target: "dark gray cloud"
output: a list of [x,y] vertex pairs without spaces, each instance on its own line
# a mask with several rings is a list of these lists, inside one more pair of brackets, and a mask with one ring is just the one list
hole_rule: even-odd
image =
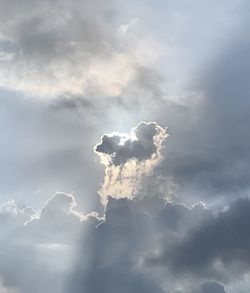
[[[187,238],[198,230],[207,229],[206,224],[214,220],[213,212],[206,209],[200,204],[189,208],[178,204],[171,204],[166,202],[162,205],[160,213],[155,217],[154,213],[145,212],[141,201],[146,199],[131,199],[123,198],[117,199],[109,197],[105,213],[105,221],[97,226],[95,230],[89,230],[88,236],[83,239],[78,252],[78,260],[70,278],[66,291],[80,292],[84,291],[91,292],[98,292],[102,290],[106,292],[177,292],[178,287],[184,288],[179,292],[206,293],[212,292],[225,293],[225,288],[219,283],[210,281],[211,278],[220,279],[220,273],[215,268],[213,273],[200,277],[200,268],[196,271],[188,267],[183,275],[184,264],[179,264],[176,255],[180,256],[180,262],[184,256],[179,251],[182,244],[186,247]],[[203,247],[206,252],[209,243],[201,243],[197,242],[197,246],[194,250],[193,255],[194,260],[196,259],[195,252],[199,258],[199,252]],[[155,254],[159,256],[158,261],[148,261],[148,257]],[[167,257],[160,253],[169,247]],[[191,269],[193,274],[192,279],[188,274]],[[172,259],[172,263],[163,260],[168,258]],[[231,210],[236,209],[232,205]],[[178,267],[173,268],[173,264]]]
[[104,292],[163,292],[159,284],[149,275],[136,267],[138,261],[142,252],[147,246],[146,242],[147,234],[152,232],[152,228],[150,224],[150,218],[139,210],[134,203],[134,202],[126,198],[120,199],[115,199],[110,197],[106,208],[105,217],[105,222],[98,226],[95,231],[90,231],[87,239],[82,246],[87,250],[87,253],[79,252],[80,259],[69,285],[68,291],[79,292],[85,291],[88,292],[100,292],[100,290]]
[[173,247],[166,248],[166,252],[158,258],[158,262],[163,264],[170,265],[176,273],[186,273],[218,276],[223,276],[223,269],[226,273],[228,266],[237,268],[234,274],[241,274],[243,270],[248,270],[250,265],[249,250],[250,239],[248,235],[249,226],[250,204],[249,199],[242,199],[234,203],[225,211],[207,218],[202,217],[203,223],[184,236],[179,243],[175,243]]
[[101,143],[95,146],[95,151],[98,153],[108,155],[110,158],[110,162],[115,165],[123,165],[130,160],[139,160],[137,161],[150,160],[153,155],[158,155],[164,141],[167,136],[164,129],[161,128],[157,123],[153,122],[140,122],[136,127],[132,129],[129,135],[116,133],[109,135],[104,135],[101,139]]
[[250,89],[247,77],[250,69],[249,56],[249,42],[245,37],[245,30],[249,24],[246,18],[242,23],[238,34],[235,38],[225,41],[220,52],[214,56],[207,67],[202,67],[199,76],[195,81],[195,87],[204,94],[204,98],[199,107],[196,123],[192,124],[191,128],[181,132],[181,137],[178,129],[176,128],[175,137],[171,136],[172,141],[169,140],[169,155],[166,162],[163,165],[163,169],[173,173],[184,194],[197,194],[199,198],[203,197],[209,199],[221,196],[226,197],[236,197],[240,194],[245,195],[248,193],[250,176],[248,168],[249,162],[249,137],[248,133],[249,117],[248,113],[249,103],[248,97]]
[[[249,200],[245,199],[232,204],[227,210],[215,213],[207,208],[201,203],[188,207],[175,203],[161,202],[159,212],[152,211],[147,207],[154,204],[153,199],[150,203],[147,198],[137,198],[133,199],[123,198],[118,199],[109,197],[104,213],[104,217],[100,218],[96,213],[85,215],[80,212],[73,196],[61,193],[56,195],[46,202],[40,211],[36,212],[30,208],[20,209],[13,201],[0,206],[0,222],[2,230],[1,247],[5,252],[0,267],[5,287],[17,288],[22,292],[29,290],[36,293],[43,292],[46,284],[46,292],[98,292],[102,291],[107,292],[179,292],[177,289],[181,287],[180,292],[208,293],[212,292],[221,293],[226,291],[222,285],[211,280],[224,281],[232,287],[238,277],[236,269],[243,275],[249,271],[249,243],[248,230]],[[221,260],[225,266],[210,266],[214,260]],[[22,268],[22,272],[15,266],[17,258]],[[28,273],[35,282],[26,278]],[[232,266],[230,270],[226,269],[228,265]],[[238,263],[242,267],[239,271]]]

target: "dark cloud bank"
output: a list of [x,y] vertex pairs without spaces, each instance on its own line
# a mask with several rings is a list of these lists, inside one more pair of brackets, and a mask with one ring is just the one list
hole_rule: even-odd
[[[1,240],[2,255],[0,268],[6,288],[19,288],[20,292],[44,292],[46,287],[46,292],[164,292],[221,293],[226,292],[221,282],[227,285],[235,281],[249,270],[249,224],[250,204],[249,200],[240,200],[230,206],[226,211],[215,214],[200,204],[189,208],[179,204],[165,202],[160,211],[156,216],[144,211],[143,200],[125,198],[121,199],[110,198],[105,209],[104,219],[100,218],[95,214],[85,216],[78,212],[73,197],[65,194],[58,194],[48,201],[39,214],[30,220],[30,216],[35,214],[32,209],[19,210],[13,202],[1,206],[1,220],[2,234],[8,232],[8,236]],[[84,240],[78,239],[81,234]],[[75,262],[69,265],[68,260]]]

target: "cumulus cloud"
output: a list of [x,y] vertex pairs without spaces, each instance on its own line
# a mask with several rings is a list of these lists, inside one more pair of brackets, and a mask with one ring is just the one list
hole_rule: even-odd
[[163,292],[161,288],[154,279],[144,272],[139,270],[135,266],[140,256],[140,252],[146,247],[145,237],[151,230],[150,221],[147,215],[140,212],[136,207],[133,201],[127,198],[115,199],[110,197],[106,208],[105,217],[105,221],[94,230],[89,231],[88,238],[83,240],[82,246],[86,248],[86,253],[80,253],[79,257],[79,261],[73,274],[70,282],[68,291],[79,292],[85,291],[88,292],[117,292],[121,293],[130,292]]
[[107,196],[113,196],[118,198],[125,197],[132,198],[137,196],[142,197],[147,194],[151,193],[150,197],[155,195],[164,197],[171,196],[174,192],[176,186],[170,178],[155,173],[155,169],[164,156],[163,150],[166,145],[166,140],[168,136],[166,130],[154,122],[145,122],[141,121],[137,126],[133,128],[129,134],[116,133],[106,134],[102,136],[100,143],[96,145],[94,149],[100,158],[105,167],[105,177],[100,192],[104,204],[107,200]]
[[107,154],[109,162],[115,166],[122,165],[133,159],[140,162],[153,159],[160,156],[160,151],[164,142],[167,137],[166,129],[164,129],[158,125],[154,122],[140,122],[136,127],[131,130],[130,134],[122,134],[116,133],[105,135],[101,138],[101,143],[96,145],[95,148],[96,153],[100,154],[101,158]]
[[[158,202],[160,209],[155,210],[145,209],[148,205],[153,206],[156,199],[149,201],[147,197],[136,199],[108,197],[102,218],[96,213],[85,215],[79,210],[74,196],[62,193],[58,193],[46,202],[40,210],[36,211],[30,208],[20,209],[13,201],[0,205],[0,215],[2,234],[0,248],[5,251],[0,266],[0,271],[3,276],[3,288],[17,288],[20,293],[31,291],[35,293],[50,292],[100,292],[146,292],[151,293],[155,292],[226,293],[226,287],[232,289],[238,277],[235,269],[239,270],[236,262],[242,263],[240,274],[245,275],[249,270],[248,248],[249,248],[247,233],[248,229],[249,199],[242,200],[233,204],[225,211],[216,212],[207,208],[202,202],[189,207],[178,203],[170,203],[165,200]],[[220,259],[225,264],[234,264],[230,269],[221,265],[211,266],[211,260]],[[210,265],[209,272],[201,273]],[[17,259],[21,266],[16,266]],[[221,282],[226,282],[225,289]]]
[[[109,197],[105,212],[105,220],[93,230],[89,230],[88,237],[82,240],[81,245],[85,250],[80,250],[78,262],[75,269],[72,274],[66,291],[81,292],[83,290],[89,292],[123,292],[168,292],[175,293],[179,292],[198,293],[225,293],[223,285],[210,279],[206,280],[206,277],[200,278],[198,273],[191,278],[187,275],[180,275],[167,264],[159,268],[158,264],[152,262],[148,262],[149,255],[157,255],[167,247],[173,246],[181,240],[185,239],[190,232],[202,226],[212,216],[212,212],[206,209],[201,203],[191,207],[187,207],[180,204],[166,202],[162,204],[161,211],[156,217],[154,213],[145,213],[142,205],[138,205],[138,201],[134,199],[122,198],[117,199]],[[170,255],[175,251],[169,251]]]
[[77,211],[77,207],[73,196],[62,193],[58,193],[44,204],[40,210],[36,211],[31,208],[20,208],[13,200],[0,205],[0,225],[2,233],[0,239],[1,260],[0,269],[2,277],[2,288],[3,292],[16,292],[20,293],[29,292],[41,293],[45,291],[48,292],[63,292],[64,278],[71,271],[71,264],[74,260],[75,254],[74,248],[80,233],[84,233],[84,230],[93,225],[95,227],[100,220],[96,213],[85,215]]

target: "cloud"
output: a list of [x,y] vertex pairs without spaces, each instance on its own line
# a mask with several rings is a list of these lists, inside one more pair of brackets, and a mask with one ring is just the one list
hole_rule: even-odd
[[[246,292],[250,282],[238,284],[249,275],[249,203],[247,199],[230,204],[228,197],[238,198],[248,193],[249,185],[248,97],[249,89],[249,43],[245,36],[248,26],[248,3],[231,1],[181,4],[177,1],[166,5],[148,2],[142,10],[141,3],[114,1],[104,2],[97,0],[15,1],[0,0],[0,84],[31,96],[27,100],[10,92],[1,92],[1,196],[8,198],[13,192],[16,200],[0,204],[0,272],[3,276],[0,291],[27,293],[91,292],[193,292]],[[95,198],[100,170],[92,161],[92,147],[98,137],[116,125],[117,129],[126,130],[139,121],[156,120],[157,124],[141,122],[128,133],[113,133],[104,135],[95,150],[105,168],[105,176],[99,192],[104,206],[97,206],[103,213],[102,218],[95,212],[86,215],[75,202],[81,200],[84,211],[90,209],[89,201]],[[183,204],[202,199],[214,204],[222,194],[228,209],[215,211],[202,203],[189,206]],[[47,200],[40,210],[24,206],[32,201],[37,208],[51,192],[58,189],[76,193],[76,197],[65,193],[59,193]],[[34,103],[33,98],[38,97],[58,97],[51,103]],[[164,56],[157,65],[160,74],[154,71],[157,57],[163,50]],[[181,195],[177,197],[182,203],[174,203],[177,186],[177,181]],[[167,140],[167,131],[158,125],[168,125],[171,138]],[[148,26],[145,34],[141,30],[141,24]],[[167,88],[163,81],[162,74],[167,78]],[[160,45],[153,38],[159,34]],[[168,140],[168,157],[164,152]],[[181,84],[188,79],[191,84]],[[200,78],[197,85],[193,79]]]
[[64,284],[64,278],[68,275],[71,270],[71,264],[75,257],[75,248],[79,234],[83,235],[84,231],[93,225],[96,226],[100,220],[95,212],[86,216],[77,211],[77,207],[73,196],[61,193],[49,199],[39,211],[35,211],[30,208],[20,208],[13,200],[0,205],[0,223],[1,231],[0,243],[1,259],[0,270],[2,277],[2,285],[4,292],[16,292],[20,293],[29,292],[40,293],[45,292],[62,292]]
[[0,289],[0,293],[19,293],[19,290],[15,288],[7,288],[3,285],[3,281],[1,277]]
[[185,235],[171,247],[170,245],[159,257],[156,262],[170,266],[175,272],[180,274],[187,273],[206,276],[210,275],[222,278],[230,278],[231,273],[229,267],[234,272],[235,276],[249,270],[250,261],[249,256],[249,246],[250,240],[248,231],[249,227],[250,203],[249,199],[240,199],[229,206],[227,210],[214,215],[212,214],[207,218],[203,218],[203,223]]
[[37,241],[40,243],[54,243],[67,244],[75,242],[79,232],[81,229],[81,222],[85,220],[85,216],[81,213],[76,210],[76,203],[74,197],[70,195],[63,193],[58,193],[47,201],[44,205],[41,210],[36,212],[26,226],[27,233],[29,234],[28,238],[33,238],[33,241]]
[[129,22],[130,23],[120,25],[120,28],[119,26],[118,30],[121,35],[125,35],[129,29],[136,25],[136,23],[139,21],[137,20],[139,19],[135,18],[133,19]]
[[166,145],[167,134],[166,130],[154,122],[140,122],[137,126],[133,128],[129,134],[116,133],[106,134],[102,136],[100,143],[95,146],[94,150],[100,158],[105,167],[105,179],[99,192],[103,203],[106,204],[108,195],[118,198],[126,197],[131,198],[135,197],[152,196],[156,195],[162,197],[171,196],[174,192],[176,187],[171,178],[162,176],[159,174],[155,173],[155,168],[163,158],[164,149]]
[[[71,275],[66,292],[97,292],[101,291],[106,292],[169,292],[174,293],[179,288],[183,288],[179,292],[202,293],[209,293],[211,289],[213,292],[224,293],[222,285],[205,277],[200,278],[199,274],[195,275],[191,278],[186,274],[180,275],[167,264],[159,267],[156,263],[148,262],[148,256],[158,254],[160,259],[162,256],[158,253],[167,247],[174,247],[180,241],[185,239],[193,230],[203,227],[203,223],[209,220],[212,212],[208,210],[201,204],[189,207],[174,203],[162,203],[160,212],[156,217],[154,213],[145,213],[143,205],[139,204],[136,199],[120,198],[118,199],[109,197],[105,211],[105,220],[94,229],[89,230],[88,236],[83,238],[80,246],[81,248],[78,253],[78,261]],[[169,252],[173,254],[174,250]]]
[[[126,87],[137,75],[137,68],[145,66],[137,56],[139,39],[136,43],[125,39],[123,34],[119,34],[119,28],[124,17],[119,8],[119,1],[110,1],[105,4],[100,0],[91,1],[87,0],[83,1],[75,0],[70,2],[64,1],[36,1],[36,5],[31,5],[30,0],[26,0],[17,5],[12,1],[1,0],[1,14],[0,45],[1,49],[0,60],[1,73],[0,78],[0,85],[22,91],[34,97],[55,97],[67,94],[72,95],[99,96],[119,96]],[[128,26],[133,25],[134,21],[127,20],[132,23]],[[27,16],[26,10],[30,10]],[[121,31],[127,31],[124,27]]]
[[102,159],[102,155],[104,155],[104,161],[107,154],[109,159],[110,163],[116,166],[123,165],[131,160],[144,161],[154,159],[154,157],[160,156],[160,151],[164,142],[167,137],[166,130],[162,128],[154,122],[140,122],[136,127],[132,129],[129,135],[123,134],[115,133],[108,135],[104,135],[101,139],[101,143],[95,146],[95,151]]
[[[30,208],[20,209],[13,201],[0,205],[0,222],[2,234],[0,245],[0,250],[7,252],[3,255],[0,267],[0,271],[3,276],[3,286],[7,288],[17,288],[19,293],[30,291],[35,293],[50,292],[99,292],[101,287],[104,292],[157,292],[161,293],[166,292],[219,293],[225,293],[226,289],[217,281],[224,281],[232,287],[238,277],[234,267],[238,270],[237,262],[241,262],[241,268],[238,273],[245,275],[249,270],[247,254],[249,248],[247,233],[248,229],[249,199],[244,199],[233,204],[225,211],[215,212],[206,208],[201,202],[189,207],[176,203],[170,203],[165,200],[157,203],[158,209],[153,209],[158,198],[143,197],[139,199],[120,198],[108,197],[103,217],[94,212],[86,216],[80,211],[73,195],[58,193],[46,202],[40,210],[36,211]],[[213,259],[220,259],[225,264],[233,264],[229,270],[223,266],[210,266],[209,271],[205,270]],[[17,260],[20,266],[16,266]]]
[[[204,97],[200,101],[198,109],[194,114],[196,118],[196,122],[191,127],[180,134],[177,128],[174,135],[170,137],[177,141],[169,145],[169,155],[166,160],[162,165],[163,172],[170,169],[179,184],[184,195],[183,198],[188,196],[198,198],[202,197],[206,200],[213,201],[218,199],[227,201],[229,197],[236,199],[240,195],[247,196],[249,188],[249,174],[248,170],[249,160],[249,140],[247,134],[248,130],[249,118],[247,111],[249,107],[249,100],[248,98],[250,90],[247,78],[250,70],[249,53],[250,43],[245,38],[245,31],[249,25],[249,20],[243,17],[239,28],[237,34],[224,41],[219,52],[214,55],[209,63],[200,68],[199,77],[194,81],[192,86],[195,91],[200,91]],[[244,14],[242,6],[240,10],[243,16]],[[244,1],[244,8],[249,5]]]
[[105,213],[105,221],[94,230],[90,230],[87,239],[83,239],[82,247],[85,247],[86,251],[79,254],[79,261],[73,273],[69,286],[68,291],[79,292],[85,291],[88,292],[117,292],[121,293],[130,292],[163,292],[159,284],[148,274],[135,267],[144,248],[147,246],[146,241],[148,233],[152,231],[150,223],[150,218],[145,214],[141,213],[136,206],[134,201],[127,198],[114,199],[110,197],[108,201]]
[[199,286],[195,288],[190,289],[186,289],[186,291],[175,291],[172,293],[180,293],[184,292],[193,293],[226,293],[225,289],[223,285],[217,282],[211,281],[207,281],[209,282],[205,282]]

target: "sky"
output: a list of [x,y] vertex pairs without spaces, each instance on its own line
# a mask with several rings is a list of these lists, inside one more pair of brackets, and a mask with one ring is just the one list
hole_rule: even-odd
[[250,86],[250,3],[246,0],[197,1],[191,0],[126,0],[0,0],[0,277],[0,293],[248,293],[250,288],[250,138],[249,134]]

